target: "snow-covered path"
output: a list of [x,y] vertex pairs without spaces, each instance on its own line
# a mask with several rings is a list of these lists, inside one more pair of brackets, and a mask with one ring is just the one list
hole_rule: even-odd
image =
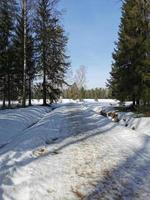
[[149,200],[150,198],[150,136],[146,134],[142,134],[115,123],[110,122],[110,120],[97,114],[88,106],[88,108],[83,105],[72,104],[58,108],[50,113],[45,114],[39,122],[29,128],[14,141],[0,149],[0,199],[5,200],[78,200],[85,199],[83,200],[119,199],[131,199]]

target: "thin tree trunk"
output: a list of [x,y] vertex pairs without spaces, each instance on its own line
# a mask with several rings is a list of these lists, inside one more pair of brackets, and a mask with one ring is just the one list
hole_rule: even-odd
[[6,81],[4,76],[4,80],[3,85],[4,86],[3,91],[3,106],[5,109],[6,105],[6,96],[4,95],[6,95],[5,91],[5,87]]
[[132,99],[133,105],[134,107],[136,102],[135,99],[134,95]]
[[[46,105],[46,72],[45,67],[44,65],[43,76],[43,105]],[[44,60],[44,62],[45,62],[45,61]]]
[[47,89],[46,86],[46,64],[45,60],[47,59],[45,59],[46,53],[45,47],[45,43],[43,40],[43,53],[42,57],[43,69],[43,105],[44,105],[48,104],[46,102],[46,95],[47,97],[46,92],[47,94],[46,89]]
[[11,97],[10,84],[10,74],[8,74],[8,106],[10,109],[11,105]]
[[22,100],[23,98],[22,102],[22,106],[25,107],[26,105],[26,66],[27,68],[26,64],[27,66],[26,53],[26,48],[27,32],[27,0],[23,0],[23,12],[24,28],[24,60],[23,75],[23,93]]
[[31,103],[32,96],[31,85],[31,79],[29,77],[29,106],[33,105]]
[[139,106],[140,104],[140,100],[138,98],[136,101],[136,105]]

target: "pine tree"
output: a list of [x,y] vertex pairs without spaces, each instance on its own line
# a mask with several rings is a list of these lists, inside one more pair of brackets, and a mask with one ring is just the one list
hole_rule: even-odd
[[150,9],[148,0],[127,0],[123,2],[122,11],[122,15],[118,41],[116,45],[117,46],[113,54],[114,61],[112,66],[111,77],[108,82],[108,86],[112,89],[113,96],[123,101],[126,99],[129,99],[133,101],[133,104],[135,104],[135,100],[139,105],[139,100],[142,98],[144,89],[146,82],[144,79],[148,71],[150,63],[149,56],[150,50],[149,46],[150,36],[150,24],[149,19]]
[[23,85],[22,100],[22,104],[25,108],[26,102],[26,76],[27,60],[27,0],[22,0],[22,10],[23,26],[23,67],[24,65],[23,70],[23,82],[22,87]]
[[[31,104],[31,95],[32,87],[31,89],[32,84],[35,74],[36,70],[35,72],[34,52],[34,42],[32,34],[30,25],[28,19],[26,22],[26,36],[24,36],[24,12],[22,7],[20,15],[18,15],[17,23],[16,32],[14,40],[15,51],[16,71],[16,87],[18,90],[18,98],[22,100],[22,105],[25,106],[25,103],[28,95],[29,103],[30,106]],[[24,37],[26,37],[26,44],[24,42]],[[26,45],[26,46],[24,50],[24,45]],[[24,86],[25,83],[25,88]],[[25,52],[26,50],[26,54]]]
[[67,39],[64,34],[64,30],[62,28],[59,24],[59,20],[55,14],[55,6],[57,1],[55,0],[39,0],[38,5],[37,11],[37,15],[35,21],[36,38],[36,42],[38,61],[39,71],[41,72],[43,79],[42,83],[43,87],[43,104],[46,105],[46,100],[48,97],[52,103],[55,99],[56,101],[60,95],[61,90],[60,90],[62,85],[64,81],[64,75],[67,69],[68,65],[66,61],[67,58],[65,54],[65,48],[67,41]]
[[68,56],[66,56],[66,54],[65,50],[68,39],[67,38],[65,35],[63,28],[59,25],[59,21],[55,16],[52,21],[51,36],[52,36],[51,43],[51,51],[49,55],[49,59],[51,60],[49,69],[48,74],[49,82],[48,80],[49,98],[51,102],[52,102],[58,99],[62,91],[63,84],[66,84],[64,80],[65,79],[65,75],[67,71],[69,66],[69,62],[67,62],[68,58]]
[[50,62],[48,55],[50,50],[50,46],[49,46],[51,39],[51,33],[50,24],[51,12],[50,5],[51,7],[49,0],[39,0],[38,5],[37,11],[37,15],[35,21],[36,40],[36,46],[38,58],[38,64],[40,72],[42,73],[43,79],[42,83],[43,87],[43,104],[46,105],[47,91],[47,87],[46,89],[47,82],[46,78],[47,74],[47,70],[49,66],[49,62]]
[[27,60],[26,75],[26,85],[27,89],[26,89],[28,96],[29,102],[29,106],[31,106],[32,95],[33,85],[33,81],[36,75],[35,57],[34,52],[34,40],[31,34],[27,34]]
[[16,6],[17,5],[15,0],[1,0],[0,3],[0,78],[1,82],[0,84],[1,94],[3,101],[3,105],[5,108],[6,100],[8,100],[9,107],[10,106],[11,100],[11,78],[13,63],[11,59],[12,54],[12,41],[14,29],[15,20]]

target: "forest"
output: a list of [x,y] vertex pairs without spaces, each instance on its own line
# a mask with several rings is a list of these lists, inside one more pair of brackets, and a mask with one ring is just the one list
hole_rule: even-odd
[[61,13],[57,9],[57,0],[40,0],[36,1],[22,0],[18,1],[14,0],[1,0],[0,3],[0,97],[3,102],[3,107],[5,107],[7,101],[10,108],[12,100],[19,100],[24,108],[27,98],[30,106],[31,104],[34,83],[42,83],[42,94],[43,104],[46,105],[48,99],[52,102],[59,98],[60,92],[64,79],[65,74],[70,64],[68,60],[69,57],[66,54],[67,37],[60,21]]
[[[68,38],[61,20],[62,14],[58,7],[58,0],[39,0],[35,1],[23,0],[1,0],[0,3],[0,97],[3,107],[11,107],[11,102],[15,100],[19,101],[24,108],[27,101],[30,106],[32,98],[39,98],[43,99],[43,105],[47,105],[47,99],[51,103],[58,100],[60,97],[77,99],[90,98],[96,99],[101,98],[114,98],[123,102],[127,100],[133,102],[133,105],[146,105],[150,103],[150,16],[150,2],[146,0],[129,0],[123,1],[121,22],[119,28],[118,39],[116,39],[114,51],[112,55],[112,69],[110,73],[110,77],[106,82],[107,88],[96,88],[90,89],[86,88],[86,84],[79,84],[83,77],[71,80],[71,84],[67,82],[67,73],[71,66],[70,58],[66,50]],[[82,66],[77,75],[82,71]]]

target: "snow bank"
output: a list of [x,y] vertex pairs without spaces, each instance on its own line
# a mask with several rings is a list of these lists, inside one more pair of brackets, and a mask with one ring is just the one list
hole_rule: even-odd
[[12,109],[2,110],[0,112],[0,146],[2,146],[7,143],[14,137],[15,137],[21,133],[26,129],[34,124],[38,121],[39,121],[41,117],[43,117],[46,113],[51,111],[51,108],[49,107],[36,106],[32,106],[32,107],[16,109]]
[[[114,109],[113,105],[111,106],[103,106],[97,105],[99,104],[92,106],[94,105],[89,104],[88,107],[89,108],[90,108],[99,115],[101,111],[107,112],[106,113],[114,111],[117,113],[118,113],[118,117],[120,121],[119,120],[119,124],[127,127],[133,130],[135,130],[141,133],[143,133],[149,135],[150,135],[150,117],[145,117],[139,116],[136,114],[132,112],[119,112]],[[127,105],[128,105],[132,102],[127,102],[126,106]]]
[[121,118],[120,123],[120,124],[127,127],[137,131],[143,134],[143,133],[149,135],[150,135],[150,117],[137,117],[139,116],[131,112],[124,113],[126,112],[120,112],[119,115],[120,120]]
[[[116,100],[106,99],[102,99],[97,102],[90,102],[90,100],[87,100],[87,102],[84,102],[84,105],[89,109],[93,110],[95,113],[100,114],[101,111],[103,111],[106,113],[114,111],[117,113],[118,113],[118,117],[120,121],[119,124],[123,126],[125,126],[133,130],[135,130],[141,133],[146,133],[144,134],[150,135],[150,118],[148,117],[142,117],[142,114],[141,116],[133,113],[134,112],[119,112],[113,107],[117,107],[119,104],[120,103]],[[132,104],[132,102],[131,101],[127,101],[126,103],[125,101],[125,106],[128,106]],[[110,120],[112,120],[111,118],[110,116]]]

